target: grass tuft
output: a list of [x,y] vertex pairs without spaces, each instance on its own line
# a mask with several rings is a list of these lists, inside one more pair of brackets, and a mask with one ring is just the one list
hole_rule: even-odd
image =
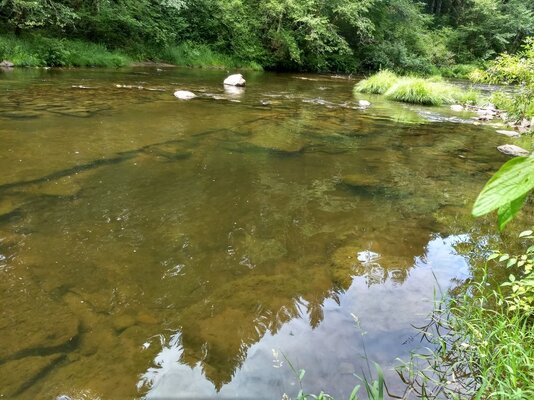
[[466,91],[456,86],[445,82],[441,76],[434,76],[427,78],[408,77],[404,76],[398,76],[389,71],[384,70],[357,83],[354,88],[355,93],[362,93],[383,94],[390,100],[415,104],[440,106],[439,105],[459,103],[462,104],[476,104],[478,101],[478,92],[471,90]]
[[454,90],[455,92],[454,86],[440,82],[436,82],[421,78],[402,78],[393,85],[385,94],[386,98],[397,101],[416,104],[429,105],[441,105],[455,102]]
[[399,79],[397,75],[392,72],[387,70],[383,70],[373,75],[368,78],[361,81],[356,84],[354,90],[355,92],[364,93],[379,94],[383,94],[395,84]]

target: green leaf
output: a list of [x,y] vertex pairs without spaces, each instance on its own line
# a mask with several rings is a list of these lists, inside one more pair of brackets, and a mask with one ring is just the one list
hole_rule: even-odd
[[516,199],[511,202],[499,207],[498,212],[498,227],[501,232],[507,224],[511,221],[524,204],[528,194],[524,194],[524,195]]
[[349,400],[358,400],[358,393],[360,389],[360,385],[356,385],[358,386],[355,386],[350,395]]
[[493,176],[487,183],[477,198],[473,207],[472,214],[476,217],[484,215],[509,203],[527,194],[534,186],[534,157],[516,157],[505,163]]
[[303,369],[301,369],[299,373],[299,381],[302,381],[304,377],[306,371]]
[[507,254],[502,255],[499,259],[499,262],[502,262],[507,260],[511,257]]
[[487,259],[487,261],[493,260],[494,259],[500,256],[500,253],[494,253],[490,255]]

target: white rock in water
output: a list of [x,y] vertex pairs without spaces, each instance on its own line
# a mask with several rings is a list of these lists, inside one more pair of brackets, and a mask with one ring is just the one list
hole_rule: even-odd
[[519,137],[520,135],[520,133],[515,131],[507,130],[496,130],[496,134],[497,133],[508,136],[509,137]]
[[194,93],[189,91],[183,90],[179,90],[174,92],[174,96],[179,99],[182,100],[189,100],[194,98],[197,97]]
[[516,156],[528,156],[530,153],[526,150],[518,146],[510,144],[506,144],[504,145],[498,146],[497,149],[502,153],[507,155]]
[[366,100],[359,100],[359,103],[358,101],[359,106],[364,107],[368,107],[372,104],[368,101]]
[[245,86],[246,82],[242,75],[240,74],[234,74],[229,76],[223,81],[224,85],[237,86]]
[[4,61],[0,62],[0,67],[5,68],[10,68],[14,67],[14,64],[11,62],[6,60],[2,60]]
[[380,258],[380,254],[370,251],[367,250],[365,251],[358,252],[358,254],[357,259],[361,262],[365,264],[368,263],[375,262]]
[[464,107],[462,105],[454,104],[456,105],[451,105],[450,108],[452,111],[459,112],[464,111]]

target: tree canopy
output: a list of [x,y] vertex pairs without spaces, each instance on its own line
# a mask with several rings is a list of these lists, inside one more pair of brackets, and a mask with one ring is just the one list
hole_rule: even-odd
[[110,49],[120,49],[139,58],[157,59],[162,50],[188,42],[205,46],[238,59],[255,62],[266,68],[293,70],[335,70],[347,72],[388,68],[397,70],[426,72],[434,66],[444,66],[488,60],[500,53],[516,51],[527,36],[534,36],[534,2],[521,0],[352,0],[58,0],[0,0],[0,32],[4,34],[33,35],[84,40],[104,45]]

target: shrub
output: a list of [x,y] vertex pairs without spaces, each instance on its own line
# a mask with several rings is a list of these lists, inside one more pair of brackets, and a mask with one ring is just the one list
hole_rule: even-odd
[[443,77],[447,78],[468,79],[472,73],[477,70],[477,66],[470,64],[459,64],[457,65],[447,66],[439,68],[439,72]]
[[511,93],[498,92],[493,95],[493,100],[498,107],[507,111],[512,119],[517,120],[534,117],[534,38],[528,38],[525,42],[522,50],[514,55],[503,53],[488,65],[487,70],[475,70],[468,76],[472,81],[499,84],[515,84],[519,85],[518,89]]

